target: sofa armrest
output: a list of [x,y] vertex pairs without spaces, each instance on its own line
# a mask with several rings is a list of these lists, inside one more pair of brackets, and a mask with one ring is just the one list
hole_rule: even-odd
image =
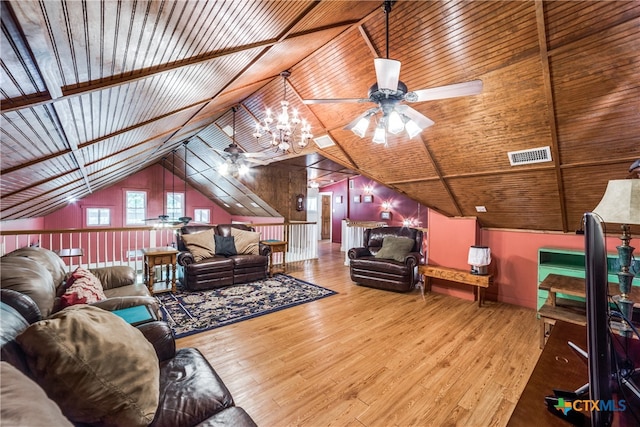
[[404,264],[408,267],[416,267],[419,263],[421,256],[422,255],[418,252],[412,252],[408,254],[407,254],[404,259]]
[[175,339],[169,325],[163,321],[155,321],[142,324],[137,326],[138,330],[140,330],[148,341],[152,344],[156,352],[160,362],[171,359],[176,355]]
[[137,306],[146,305],[159,320],[162,316],[158,302],[154,297],[148,296],[135,296],[130,296],[111,297],[104,300],[98,301],[90,304],[105,310],[112,311]]
[[177,263],[182,266],[185,267],[191,264],[195,263],[195,261],[194,257],[190,252],[186,251],[187,252],[179,252],[177,256]]
[[367,256],[372,256],[372,255],[368,248],[364,247],[360,247],[358,248],[352,248],[348,250],[348,258],[351,259],[355,259]]
[[105,267],[90,269],[90,270],[100,281],[104,289],[111,289],[123,286],[131,285],[135,283],[136,277],[134,269],[129,266],[111,266],[109,267]]
[[271,247],[260,242],[259,245],[259,254],[263,256],[269,256],[271,252]]

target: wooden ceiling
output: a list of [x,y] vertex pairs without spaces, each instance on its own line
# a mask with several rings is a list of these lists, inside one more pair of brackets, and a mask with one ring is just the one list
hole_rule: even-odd
[[[229,210],[232,214],[276,216],[274,209],[247,192],[242,182],[219,174],[215,166],[224,159],[218,153],[232,142],[223,129],[232,122],[231,108],[236,105],[236,142],[245,152],[264,153],[257,158],[268,168],[285,159],[289,167],[309,168],[309,179],[324,184],[355,172],[370,177],[448,216],[477,216],[484,227],[568,231],[578,229],[583,212],[594,208],[610,179],[624,178],[630,164],[640,156],[640,1],[397,1],[390,15],[389,56],[402,62],[401,80],[412,90],[480,79],[484,89],[480,95],[410,104],[436,123],[411,140],[403,136],[392,137],[386,146],[372,143],[370,135],[362,139],[342,128],[373,105],[369,104],[302,104],[304,98],[364,98],[376,78],[372,59],[385,55],[385,18],[380,1],[59,1],[3,1],[1,52],[1,220],[43,216],[66,205],[68,197],[83,198],[167,157],[176,174],[219,204],[248,197],[259,207],[250,212]],[[263,120],[265,107],[276,109],[284,96],[283,70],[292,71],[286,83],[288,102],[311,122],[314,136],[329,136],[336,145],[320,149],[313,141],[299,153],[275,152],[266,138],[257,141],[252,135],[256,120]],[[552,161],[511,167],[508,152],[549,146]],[[476,213],[476,206],[485,206],[487,213]]]

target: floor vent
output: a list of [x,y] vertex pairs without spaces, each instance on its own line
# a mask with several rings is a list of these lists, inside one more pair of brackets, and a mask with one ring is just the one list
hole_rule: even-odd
[[551,147],[547,146],[545,147],[523,150],[508,152],[508,155],[511,166],[544,162],[552,161],[550,149]]
[[313,139],[319,148],[326,148],[335,145],[335,143],[328,135],[324,135]]

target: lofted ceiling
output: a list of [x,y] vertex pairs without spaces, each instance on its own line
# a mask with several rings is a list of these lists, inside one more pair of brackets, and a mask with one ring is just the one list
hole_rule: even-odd
[[[323,185],[356,173],[386,185],[447,216],[477,216],[483,227],[568,231],[578,229],[582,213],[596,206],[609,179],[625,178],[630,164],[640,156],[640,3],[636,1],[397,1],[390,15],[389,57],[401,61],[400,79],[412,90],[477,80],[484,82],[480,95],[416,103],[410,106],[436,123],[411,139],[398,134],[385,145],[372,144],[370,135],[362,139],[342,128],[372,106],[366,103],[303,104],[302,99],[335,98],[365,98],[376,77],[372,59],[386,56],[385,18],[380,1],[55,1],[12,1],[1,2],[1,169],[2,179],[0,220],[43,216],[65,206],[69,197],[83,198],[168,157],[168,168],[219,205],[247,198],[259,207],[250,214],[269,216],[278,212],[247,190],[246,182],[217,173],[221,151],[233,141],[223,129],[232,122],[231,108],[236,106],[236,141],[243,151],[256,154],[262,168],[284,167],[306,169],[308,178]],[[256,120],[263,120],[265,107],[277,108],[285,93],[281,71],[292,71],[286,83],[288,101],[311,123],[314,137],[328,136],[335,144],[321,149],[314,141],[298,153],[276,152],[265,138],[258,140],[252,136]],[[549,147],[550,161],[511,167],[507,152]],[[484,206],[487,212],[477,213],[476,206]]]

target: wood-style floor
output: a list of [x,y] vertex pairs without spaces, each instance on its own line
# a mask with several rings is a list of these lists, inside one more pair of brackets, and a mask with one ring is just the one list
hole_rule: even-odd
[[261,427],[282,426],[505,426],[540,354],[535,311],[488,300],[481,309],[472,301],[431,293],[423,300],[419,291],[403,294],[357,286],[351,280],[338,244],[321,243],[320,259],[289,264],[287,274],[340,292],[333,296],[179,340],[178,347],[198,347],[214,367],[230,390],[237,404],[245,409]]

